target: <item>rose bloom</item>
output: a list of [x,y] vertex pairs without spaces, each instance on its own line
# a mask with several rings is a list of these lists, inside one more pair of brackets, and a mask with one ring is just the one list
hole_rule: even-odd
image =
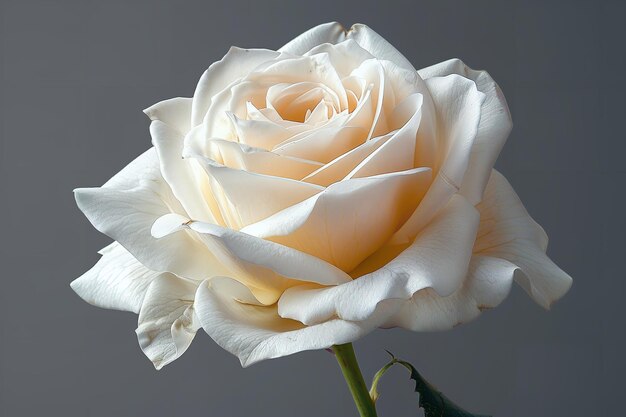
[[140,346],[158,370],[183,354],[201,327],[225,350],[238,356],[243,366],[267,359],[354,341],[377,328],[400,327],[415,331],[445,330],[473,319],[483,310],[497,306],[507,295],[514,279],[535,301],[546,308],[569,289],[572,279],[545,256],[548,239],[542,228],[532,220],[507,180],[492,167],[513,125],[503,94],[487,72],[472,70],[456,58],[417,71],[403,55],[369,27],[358,24],[347,31],[338,23],[328,23],[312,28],[277,51],[233,48],[201,76],[192,98],[175,98],[157,103],[145,111],[149,118],[153,146],[99,188],[76,189],[76,203],[95,227],[116,241],[102,250],[99,262],[70,286],[91,305],[139,313],[137,333]]

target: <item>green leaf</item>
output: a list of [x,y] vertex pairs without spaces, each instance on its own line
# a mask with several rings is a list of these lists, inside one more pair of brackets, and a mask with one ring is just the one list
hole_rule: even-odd
[[419,393],[419,407],[423,408],[426,417],[490,417],[485,415],[472,414],[460,408],[421,376],[414,366],[407,362],[396,358],[389,352],[393,359],[376,373],[370,391],[370,395],[374,402],[378,399],[380,395],[377,388],[380,377],[391,367],[396,364],[400,364],[410,371],[410,378],[416,382],[415,391]]

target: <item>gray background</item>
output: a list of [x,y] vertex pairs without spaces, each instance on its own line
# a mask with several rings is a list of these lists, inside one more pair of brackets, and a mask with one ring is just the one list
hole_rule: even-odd
[[[513,184],[532,215],[545,227],[551,238],[549,255],[576,279],[571,292],[548,313],[536,305],[517,287],[500,307],[470,324],[445,333],[422,334],[393,330],[375,332],[355,345],[367,378],[387,360],[384,347],[411,361],[443,391],[469,409],[503,417],[622,416],[626,342],[622,309],[626,283],[622,267],[625,251],[624,144],[625,2],[529,1],[314,1],[230,2],[196,1],[1,1],[1,179],[0,416],[356,416],[333,356],[323,351],[308,352],[242,369],[237,361],[201,332],[185,356],[158,373],[139,350],[134,332],[137,318],[132,314],[102,310],[87,305],[71,292],[68,284],[99,259],[95,252],[110,241],[93,229],[75,206],[71,192],[77,186],[98,186],[150,145],[147,120],[140,110],[161,99],[191,95],[201,72],[231,46],[277,48],[308,27],[330,20],[367,23],[398,47],[418,68],[457,56],[476,68],[487,68],[505,91],[516,125],[497,165]],[[393,369],[384,380],[380,417],[419,415],[411,385],[402,369]]]

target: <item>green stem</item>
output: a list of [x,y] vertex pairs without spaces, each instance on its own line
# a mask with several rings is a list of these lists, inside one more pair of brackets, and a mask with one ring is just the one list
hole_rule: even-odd
[[332,346],[332,348],[353,398],[361,417],[377,417],[374,403],[371,398],[358,364],[353,347],[351,343],[345,344]]

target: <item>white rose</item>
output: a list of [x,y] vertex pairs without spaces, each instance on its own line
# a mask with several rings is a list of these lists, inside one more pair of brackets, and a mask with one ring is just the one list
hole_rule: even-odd
[[101,251],[102,259],[71,286],[84,300],[101,307],[132,311],[139,314],[138,337],[142,349],[158,369],[182,355],[201,326],[220,346],[238,356],[244,366],[266,359],[353,341],[379,327],[401,327],[415,331],[448,329],[477,317],[481,310],[496,306],[507,296],[513,278],[544,308],[563,295],[571,285],[571,278],[546,257],[547,235],[533,222],[505,178],[492,167],[512,125],[503,94],[487,72],[471,70],[459,60],[450,60],[418,71],[393,47],[367,26],[355,25],[347,32],[336,22],[312,28],[277,51],[233,48],[203,74],[192,98],[173,98],[148,108],[153,146],[101,187],[76,189],[77,204],[96,228],[116,241]]

